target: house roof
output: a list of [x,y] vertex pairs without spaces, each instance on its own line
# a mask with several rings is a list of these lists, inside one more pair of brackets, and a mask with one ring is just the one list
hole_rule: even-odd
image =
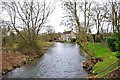
[[67,31],[63,32],[63,34],[70,34],[72,32],[70,31]]

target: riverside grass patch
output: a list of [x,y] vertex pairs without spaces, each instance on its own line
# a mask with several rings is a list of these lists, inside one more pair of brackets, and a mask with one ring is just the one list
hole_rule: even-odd
[[[90,71],[94,74],[97,74],[99,76],[103,76],[107,74],[107,73],[111,71],[111,69],[113,69],[117,66],[119,65],[113,65],[112,68],[105,69],[107,70],[105,72],[100,74],[99,72],[101,71],[115,61],[118,60],[115,55],[116,55],[116,52],[113,52],[110,50],[109,49],[107,45],[107,44],[98,43],[94,43],[94,47],[95,51],[94,57],[97,58],[99,57],[103,59],[103,61],[101,62],[96,63],[93,67],[92,71]],[[91,52],[92,50],[92,44],[90,41],[88,46],[90,50]]]

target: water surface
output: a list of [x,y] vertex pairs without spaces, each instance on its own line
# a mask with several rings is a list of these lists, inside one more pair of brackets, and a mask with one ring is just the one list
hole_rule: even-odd
[[16,69],[11,72],[10,72],[7,74],[3,75],[3,77],[10,78],[86,78],[88,75],[86,71],[84,71],[82,66],[83,56],[80,55],[80,49],[78,45],[76,44],[60,43],[55,43],[53,47],[48,50],[43,56],[42,58],[38,59],[36,59],[28,64]]

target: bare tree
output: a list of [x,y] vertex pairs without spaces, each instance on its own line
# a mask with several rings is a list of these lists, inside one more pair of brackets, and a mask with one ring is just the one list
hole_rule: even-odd
[[[75,26],[77,29],[77,33],[79,34],[79,38],[80,44],[86,52],[87,53],[88,61],[90,64],[91,62],[92,55],[91,55],[88,47],[87,34],[87,27],[89,26],[90,16],[90,11],[91,3],[86,1],[81,2],[76,0],[70,1],[72,0],[67,0],[69,1],[62,1],[62,5],[64,6],[62,6],[65,11],[66,9],[66,14],[68,15],[64,17],[64,19],[68,19],[67,23],[68,22],[70,21],[72,24],[75,24],[70,26]],[[80,12],[82,11],[84,15],[84,25],[83,26],[81,25],[82,23],[80,20],[81,17]],[[83,4],[85,5],[82,5]]]
[[111,11],[111,18],[110,19],[112,24],[113,32],[115,32],[118,21],[117,19],[118,15],[118,6],[119,8],[118,3],[120,2],[116,1],[115,3],[113,0],[110,2],[109,2],[111,9],[110,7]]
[[[7,12],[8,13],[11,20],[12,26],[11,26],[20,36],[26,45],[29,45],[27,46],[29,51],[32,48],[30,47],[33,43],[33,45],[36,43],[37,39],[38,36],[40,31],[42,28],[46,23],[50,14],[52,13],[55,7],[54,8],[54,4],[46,2],[45,0],[41,2],[34,2],[33,0],[29,2],[28,1],[22,2],[24,3],[16,2],[2,2],[4,6],[4,8]],[[23,23],[23,26],[20,25],[19,27],[18,22],[21,23],[19,22]]]
[[109,12],[108,7],[107,8],[108,4],[101,4],[97,2],[95,2],[94,7],[92,9],[92,18],[95,23],[98,36],[100,32],[100,29],[102,32],[104,24],[105,20],[106,19]]
[[47,25],[46,28],[46,30],[48,34],[53,33],[55,32],[53,26],[49,25]]

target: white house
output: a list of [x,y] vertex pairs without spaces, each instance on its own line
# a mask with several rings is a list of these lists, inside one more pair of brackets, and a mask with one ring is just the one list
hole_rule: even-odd
[[76,40],[76,35],[73,31],[73,30],[69,31],[66,31],[61,34],[61,38],[63,41],[66,40],[68,41],[69,40],[72,38],[75,38]]

